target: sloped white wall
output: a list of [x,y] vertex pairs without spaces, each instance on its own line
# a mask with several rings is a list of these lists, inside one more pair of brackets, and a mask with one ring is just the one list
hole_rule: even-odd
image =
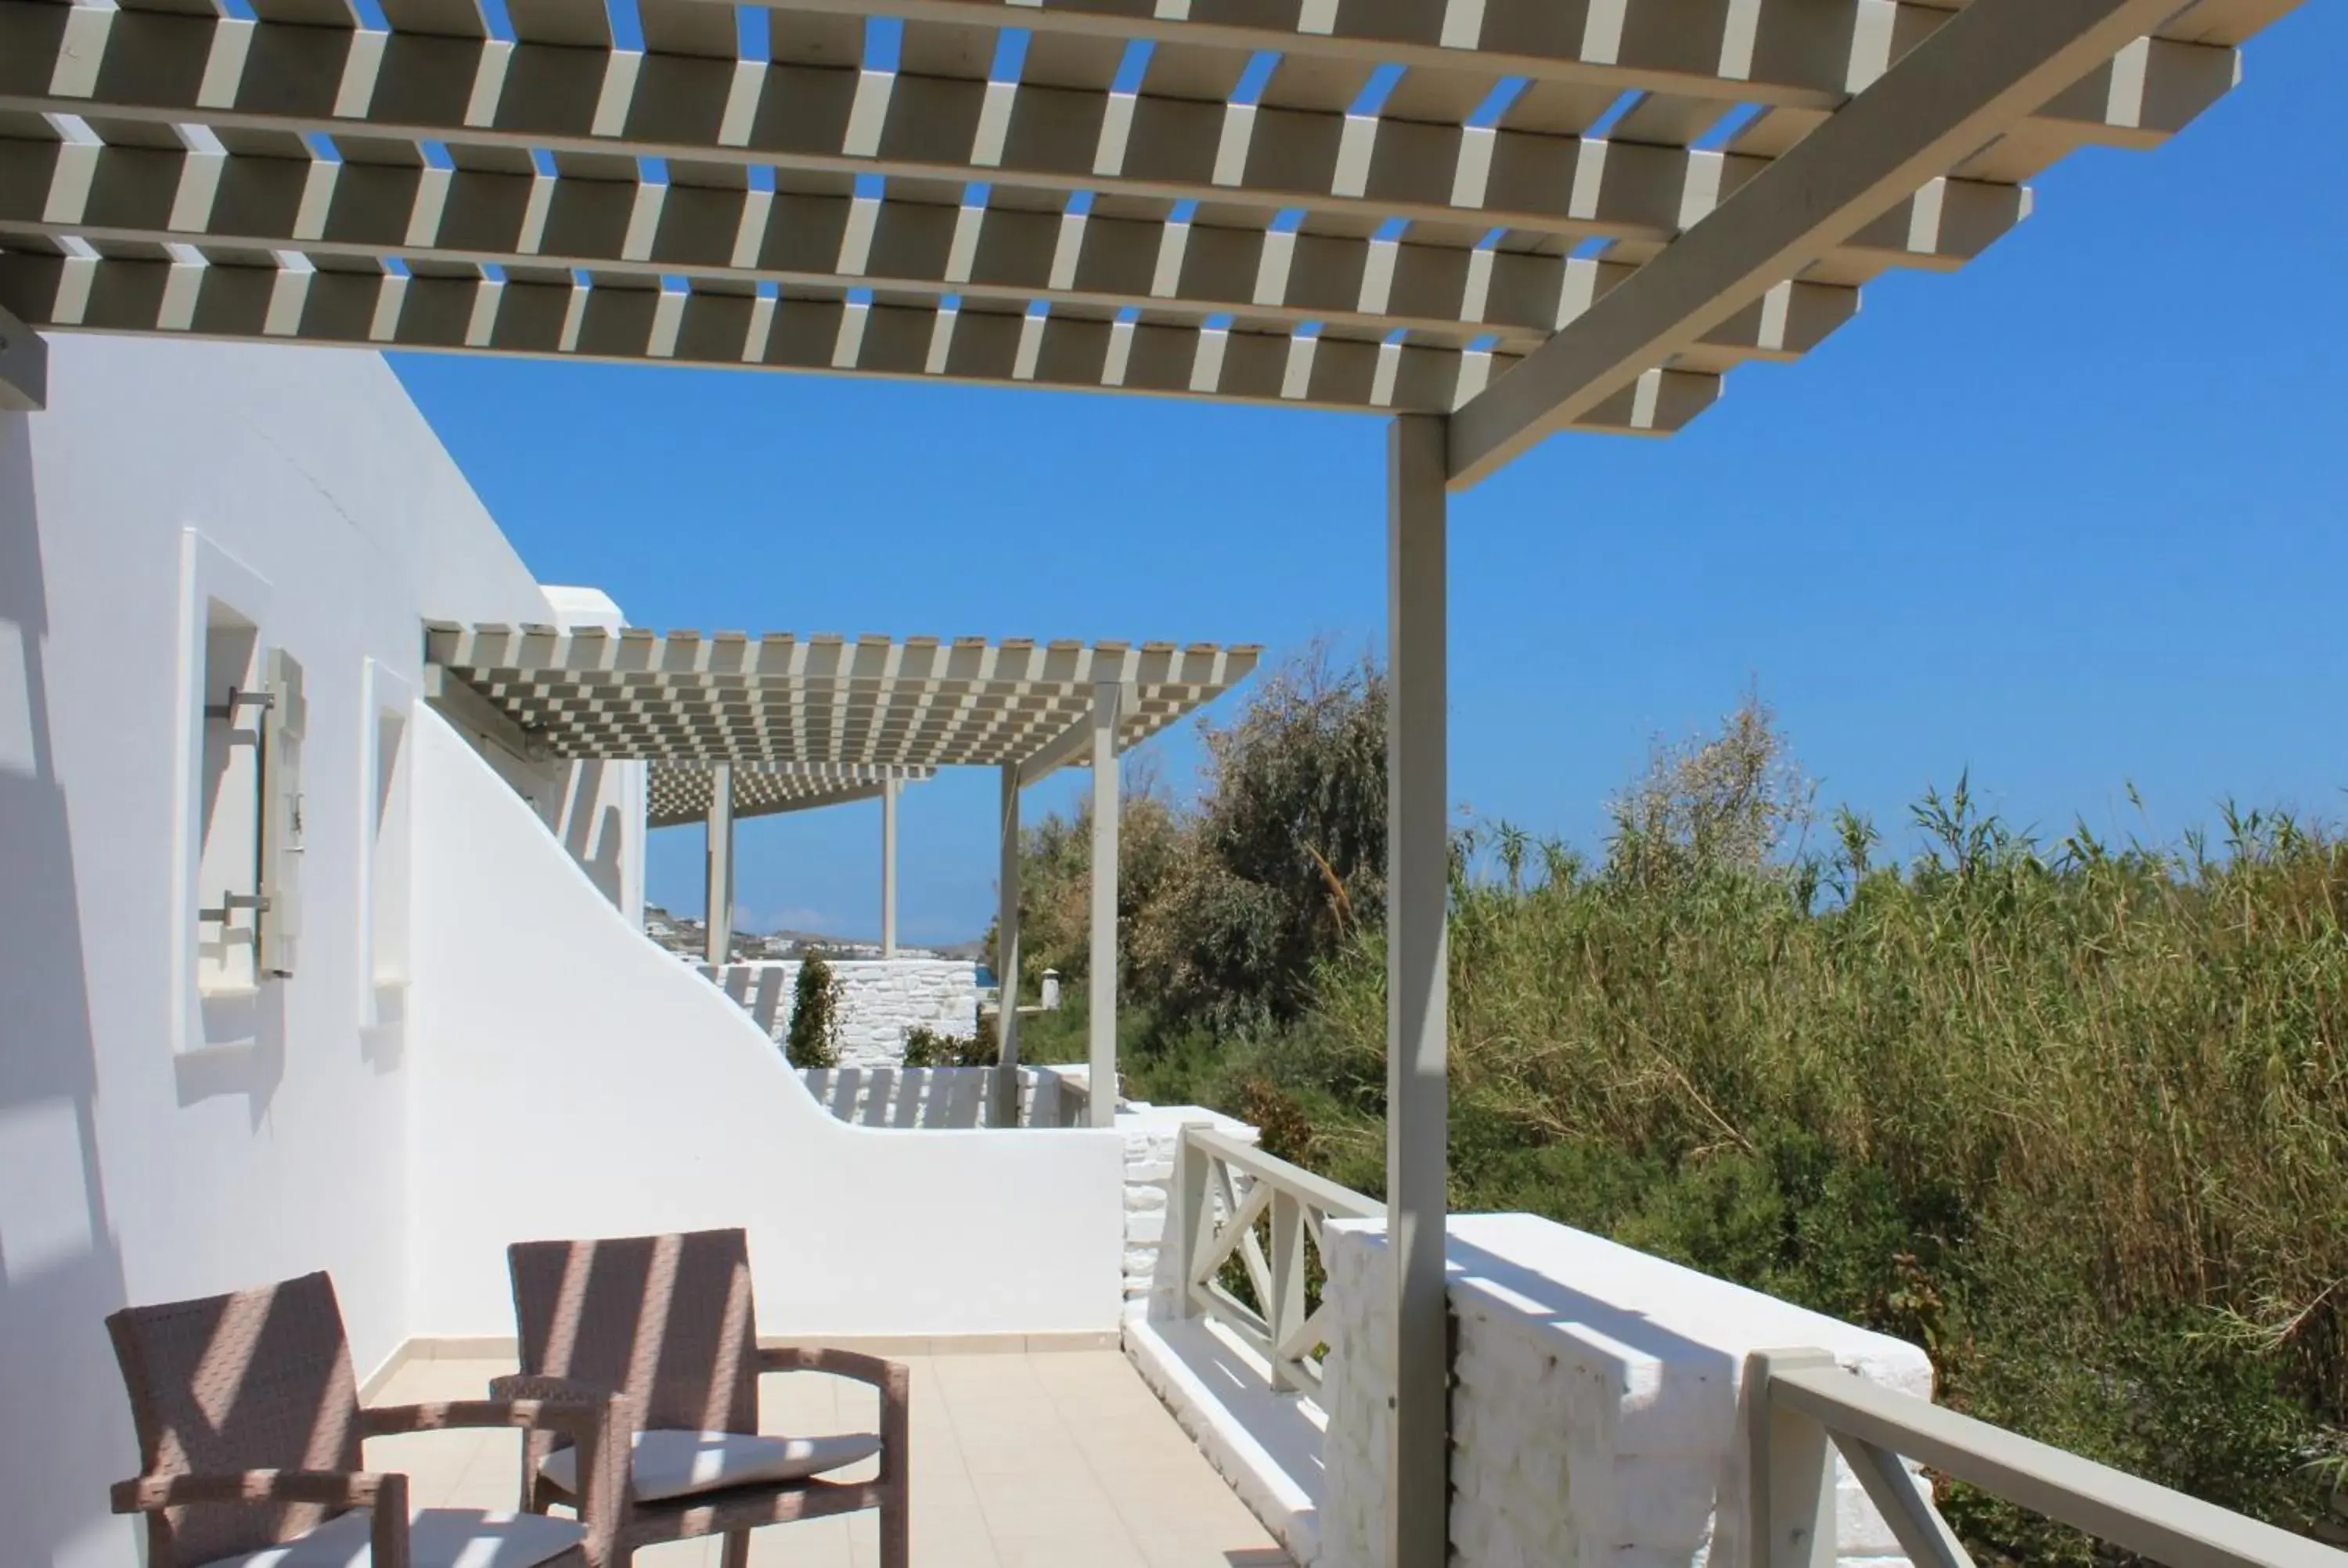
[[522,803],[437,714],[420,716],[416,746],[415,988],[415,1331],[430,1336],[511,1335],[504,1246],[519,1238],[607,1236],[737,1225],[750,1231],[762,1333],[843,1335],[1114,1332],[1119,1317],[1123,1142],[1113,1131],[882,1131],[847,1126],[824,1111],[740,1005],[633,928]]
[[[407,1336],[407,1083],[416,1043],[392,1019],[371,1025],[360,886],[369,709],[386,692],[421,691],[418,618],[549,620],[547,602],[378,355],[366,353],[58,335],[51,343],[51,404],[39,415],[0,415],[0,1563],[117,1567],[136,1561],[129,1522],[108,1514],[106,1486],[134,1470],[136,1447],[101,1318],[128,1301],[170,1300],[328,1267],[337,1279],[362,1372]],[[265,586],[260,635],[303,661],[309,702],[301,959],[294,979],[265,984],[242,1010],[242,1044],[209,1043],[179,962],[184,689],[179,647],[185,532],[192,528],[230,576]]]

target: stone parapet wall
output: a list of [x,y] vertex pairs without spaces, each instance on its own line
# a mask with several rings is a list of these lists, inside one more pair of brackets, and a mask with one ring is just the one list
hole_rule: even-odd
[[1197,1106],[1158,1106],[1128,1102],[1117,1113],[1115,1124],[1125,1139],[1124,1194],[1126,1230],[1123,1279],[1127,1317],[1179,1316],[1184,1293],[1175,1260],[1179,1251],[1166,1234],[1183,1128],[1200,1124],[1251,1144],[1258,1141],[1257,1128]]
[[[1816,1347],[1862,1377],[1929,1399],[1932,1372],[1923,1351],[1546,1221],[1521,1214],[1455,1217],[1450,1225],[1451,1299],[1458,1330],[1454,1368],[1451,1537],[1457,1568],[1527,1568],[1537,1563],[1744,1564],[1745,1460],[1738,1404],[1746,1355],[1759,1348]],[[1322,1402],[1327,1415],[1320,1538],[1324,1568],[1387,1568],[1384,1537],[1391,1388],[1391,1296],[1382,1222],[1332,1222],[1325,1228],[1331,1349]],[[1889,1528],[1838,1462],[1838,1561],[1847,1568],[1890,1568],[1905,1561]]]
[[[977,1032],[978,999],[977,965],[966,960],[900,958],[878,960],[826,959],[840,987],[839,1061],[840,1067],[894,1067],[902,1063],[907,1033],[918,1026],[953,1039],[971,1040]],[[778,1044],[786,1040],[800,963],[796,959],[731,964],[713,972],[718,985],[746,1008]]]

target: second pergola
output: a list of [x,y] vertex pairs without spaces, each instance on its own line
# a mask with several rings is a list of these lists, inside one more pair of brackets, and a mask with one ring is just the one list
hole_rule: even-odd
[[899,785],[949,767],[989,767],[1000,774],[997,969],[1003,991],[999,1027],[1003,1066],[1019,1065],[1020,792],[1072,764],[1092,771],[1088,1058],[1092,1124],[1108,1126],[1115,1112],[1121,753],[1225,692],[1254,670],[1261,650],[1249,646],[957,641],[602,630],[435,623],[426,627],[426,656],[435,690],[458,683],[530,753],[573,761],[642,761],[652,764],[649,818],[654,826],[700,819],[710,824],[710,961],[724,961],[719,926],[733,907],[733,817],[880,797],[884,802],[884,942],[893,937],[894,804]]

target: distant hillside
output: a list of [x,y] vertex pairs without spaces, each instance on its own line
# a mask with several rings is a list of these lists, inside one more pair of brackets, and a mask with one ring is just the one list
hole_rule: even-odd
[[[880,944],[872,938],[850,938],[821,932],[788,929],[764,933],[738,930],[733,933],[730,956],[736,962],[794,958],[813,948],[829,956],[851,958],[878,958]],[[706,939],[704,924],[700,917],[676,915],[650,903],[645,907],[645,933],[668,950],[696,960],[704,956]],[[983,958],[983,938],[945,947],[900,944],[899,956],[978,961]]]

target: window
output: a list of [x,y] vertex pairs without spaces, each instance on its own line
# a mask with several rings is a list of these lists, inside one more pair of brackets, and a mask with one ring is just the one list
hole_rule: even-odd
[[268,645],[270,584],[192,528],[183,532],[179,652],[180,740],[170,901],[174,975],[183,1000],[174,1012],[171,1043],[175,1051],[253,1044],[265,982],[294,973],[299,928],[299,867],[303,839],[302,749],[306,720],[302,666],[288,651]]
[[253,989],[258,984],[260,944],[262,757],[264,735],[259,629],[230,604],[209,598],[203,608],[198,868],[195,885],[196,982],[199,994],[213,995]]

